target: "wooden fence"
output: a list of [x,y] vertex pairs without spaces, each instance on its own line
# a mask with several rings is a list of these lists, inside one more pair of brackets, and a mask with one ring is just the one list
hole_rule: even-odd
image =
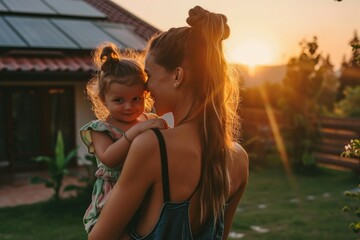
[[322,138],[320,143],[317,148],[316,157],[318,164],[334,168],[348,169],[359,172],[360,170],[360,163],[359,159],[353,158],[347,158],[339,157],[344,150],[344,146],[349,143],[351,139],[360,139],[360,118],[345,118],[325,117],[321,117],[321,132]]
[[[317,146],[315,154],[317,164],[331,168],[351,170],[356,171],[360,171],[360,163],[359,159],[351,158],[345,158],[339,157],[344,150],[344,146],[349,143],[351,139],[360,138],[360,118],[347,118],[325,117],[321,117],[320,120],[321,128],[320,130],[322,137],[320,142]],[[253,138],[261,139],[262,144],[253,146],[255,151],[264,150],[258,148],[268,147],[274,147],[275,143],[273,134],[267,114],[264,109],[244,109],[241,114],[243,119],[243,127],[245,135],[244,142],[246,145],[246,142]],[[286,124],[281,112],[275,110],[274,116],[280,129]]]

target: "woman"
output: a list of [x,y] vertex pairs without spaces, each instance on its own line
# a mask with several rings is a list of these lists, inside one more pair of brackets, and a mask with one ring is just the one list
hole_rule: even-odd
[[243,194],[248,178],[248,158],[246,152],[235,141],[239,122],[237,118],[238,90],[228,73],[227,64],[223,56],[222,41],[229,36],[230,31],[224,15],[209,12],[198,6],[189,11],[187,22],[191,27],[173,28],[150,39],[145,62],[145,70],[148,75],[148,87],[155,101],[155,108],[158,116],[172,111],[174,118],[174,128],[160,131],[147,131],[137,136],[132,143],[120,177],[94,228],[89,235],[90,239],[226,239],[228,235],[236,208]]

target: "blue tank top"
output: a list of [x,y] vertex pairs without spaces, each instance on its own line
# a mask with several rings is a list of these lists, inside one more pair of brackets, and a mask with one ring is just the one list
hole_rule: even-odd
[[155,133],[158,139],[160,147],[161,161],[162,171],[163,193],[164,203],[160,213],[159,219],[153,230],[147,236],[139,236],[135,230],[135,224],[139,219],[134,219],[130,234],[131,239],[140,240],[217,240],[221,240],[223,235],[224,227],[224,219],[222,215],[215,225],[213,219],[205,226],[202,232],[199,236],[195,237],[192,236],[189,218],[189,212],[190,200],[193,194],[185,201],[181,202],[172,202],[170,199],[169,178],[168,173],[168,165],[165,141],[161,133],[158,129],[152,129]]

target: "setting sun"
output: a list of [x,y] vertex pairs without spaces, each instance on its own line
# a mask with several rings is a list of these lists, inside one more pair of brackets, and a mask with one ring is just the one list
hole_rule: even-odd
[[275,51],[274,47],[269,44],[271,43],[266,43],[260,40],[256,39],[248,39],[244,41],[236,44],[236,45],[229,49],[228,56],[230,61],[238,63],[245,64],[251,67],[258,65],[262,65],[271,64],[275,62]]

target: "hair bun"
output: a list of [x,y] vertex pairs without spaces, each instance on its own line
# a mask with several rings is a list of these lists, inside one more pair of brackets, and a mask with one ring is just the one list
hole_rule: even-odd
[[104,63],[108,60],[119,60],[119,56],[118,55],[115,51],[112,46],[108,46],[104,47],[102,51],[100,56],[100,60]]
[[101,69],[102,71],[106,71],[110,69],[113,64],[119,62],[120,58],[119,54],[117,53],[113,47],[114,46],[107,46],[103,48],[101,53],[99,57],[102,64],[101,65]]
[[219,37],[223,40],[227,39],[229,37],[230,33],[230,29],[228,25],[227,24],[227,18],[226,16],[222,14],[214,13],[208,11],[199,6],[195,6],[195,7],[189,10],[189,16],[186,21],[193,28],[197,30],[205,28],[205,33],[207,29],[207,27],[211,27],[214,32],[215,33],[220,35]]
[[199,27],[204,24],[205,19],[208,18],[209,18],[210,12],[206,10],[199,6],[195,6],[195,7],[189,10],[189,16],[186,21],[191,27],[195,28]]

